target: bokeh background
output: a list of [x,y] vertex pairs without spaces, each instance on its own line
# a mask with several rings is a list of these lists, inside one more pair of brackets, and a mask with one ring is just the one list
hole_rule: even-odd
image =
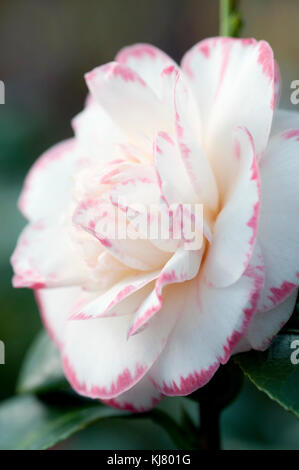
[[[137,42],[149,42],[161,48],[179,61],[185,51],[202,38],[218,34],[218,0],[87,0],[83,2],[79,0],[0,0],[0,78],[6,85],[6,104],[0,106],[0,262],[0,339],[6,344],[6,365],[0,365],[0,401],[14,394],[17,375],[26,351],[41,325],[32,293],[24,289],[14,291],[11,286],[11,270],[9,262],[17,237],[25,222],[16,209],[16,203],[25,174],[36,158],[51,144],[71,136],[70,120],[82,107],[86,94],[83,74],[98,65],[110,61],[122,46]],[[246,382],[238,399],[222,414],[222,428],[224,449],[299,449],[299,421]],[[242,0],[241,7],[245,23],[241,36],[267,40],[273,48],[280,65],[283,83],[281,107],[297,109],[290,101],[290,82],[299,78],[299,1],[293,0]],[[116,421],[94,426],[65,442],[60,448],[99,449],[164,449],[172,446],[167,436],[150,423],[142,420],[131,422]],[[179,406],[180,399],[166,399],[162,406],[175,413]],[[191,402],[189,411],[195,415],[196,411]]]

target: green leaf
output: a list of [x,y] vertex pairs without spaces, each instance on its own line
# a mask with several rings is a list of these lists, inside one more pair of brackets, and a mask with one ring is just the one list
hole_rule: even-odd
[[68,385],[63,373],[59,352],[53,343],[45,332],[41,331],[31,346],[25,358],[20,374],[17,386],[17,391],[20,393],[28,393],[26,392],[40,393],[63,388],[68,388]]
[[97,421],[114,417],[124,417],[129,414],[97,403],[87,403],[86,405],[78,407],[59,407],[46,405],[37,398],[31,395],[21,395],[5,401],[0,406],[0,450],[40,450],[47,449]]
[[299,418],[299,364],[293,364],[291,360],[292,353],[295,354],[295,349],[291,347],[294,340],[299,341],[299,334],[290,331],[277,335],[269,349],[263,352],[252,351],[235,356],[235,360],[239,365],[243,371],[257,387],[259,389],[264,392],[272,399],[276,401],[287,410],[294,412]]
[[[194,448],[194,441],[189,437],[181,426],[170,416],[166,413],[159,409],[155,409],[145,414],[139,414],[140,418],[148,417],[154,422],[165,430],[168,434],[179,450],[180,449],[185,450]],[[133,415],[134,418],[138,417],[138,415]]]

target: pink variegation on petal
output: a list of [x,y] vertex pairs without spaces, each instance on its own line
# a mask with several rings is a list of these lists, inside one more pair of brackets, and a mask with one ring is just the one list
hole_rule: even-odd
[[98,295],[93,301],[76,310],[71,319],[92,319],[96,318],[132,314],[138,309],[140,305],[151,291],[153,287],[151,282],[160,275],[158,270],[157,272],[127,276],[122,280],[114,285],[102,295]]
[[161,96],[161,73],[163,69],[172,66],[177,66],[173,60],[165,53],[156,47],[149,44],[134,44],[134,45],[123,48],[117,55],[115,60],[120,63],[125,65],[137,72],[154,91],[159,96]]
[[179,77],[175,86],[175,107],[176,133],[183,163],[188,174],[192,185],[198,196],[198,200],[205,204],[206,209],[214,211],[218,210],[218,191],[214,175],[207,157],[202,149],[198,138],[198,134],[201,126],[196,106],[186,88],[181,77]]
[[244,335],[256,310],[259,293],[263,284],[263,273],[260,260],[257,255],[251,262],[244,274],[235,284],[224,289],[210,288],[201,277],[196,277],[188,283],[176,286],[176,288],[184,299],[184,311],[178,321],[165,349],[150,371],[149,376],[157,389],[166,395],[187,395],[206,384],[218,369],[219,365],[227,362],[238,343]]
[[112,119],[126,134],[133,142],[137,143],[146,150],[151,151],[150,143],[158,128],[168,130],[169,126],[167,110],[163,107],[158,98],[152,90],[136,72],[125,65],[113,62],[97,68],[86,74],[86,82],[92,94],[96,100],[108,113]]
[[125,213],[117,208],[111,203],[101,199],[89,199],[84,201],[77,207],[73,216],[73,222],[98,239],[101,244],[114,256],[125,265],[133,269],[143,271],[155,270],[166,262],[169,258],[169,254],[163,252],[154,246],[150,240],[142,238],[136,231],[134,227],[128,223]]
[[[274,62],[272,50],[266,42],[262,41],[258,42],[252,39],[212,38],[203,41],[194,46],[183,58],[182,67],[188,78],[198,105],[203,128],[202,133],[202,144],[204,150],[209,157],[218,183],[221,196],[226,194],[230,185],[231,172],[234,165],[233,152],[232,132],[236,126],[243,126],[247,128],[253,137],[255,144],[257,157],[262,154],[266,146],[270,131],[274,105]],[[248,100],[248,93],[252,93],[253,98]]]
[[104,403],[118,409],[124,410],[132,412],[144,412],[148,411],[153,408],[159,403],[163,396],[153,385],[149,380],[146,375],[144,378],[140,380],[136,386],[124,393],[116,397],[109,400],[104,400]]
[[128,325],[128,319],[126,315],[113,318],[100,318],[87,321],[78,321],[74,320],[68,321],[64,338],[63,353],[63,361],[65,374],[74,389],[80,394],[91,398],[110,399],[118,396],[135,386],[146,374],[161,353],[176,322],[178,314],[181,310],[182,299],[178,298],[175,292],[168,298],[160,312],[159,318],[155,318],[147,329],[127,341],[126,336]]
[[255,152],[253,140],[247,129],[238,128],[235,133],[235,174],[232,178],[231,190],[221,212],[218,216],[214,227],[213,240],[207,255],[204,270],[208,283],[217,287],[225,287],[237,281],[245,270],[248,264],[255,245],[258,227],[258,219],[260,203],[260,189],[259,172]]
[[182,246],[172,257],[164,267],[161,272],[156,281],[155,287],[147,298],[141,303],[140,307],[134,316],[130,324],[128,331],[128,337],[136,334],[143,330],[148,323],[159,311],[163,305],[162,292],[165,287],[171,284],[181,283],[192,279],[197,275],[201,262],[204,250],[190,251],[187,250]]

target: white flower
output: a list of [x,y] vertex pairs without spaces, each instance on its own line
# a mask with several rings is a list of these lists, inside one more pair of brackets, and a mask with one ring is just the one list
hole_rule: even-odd
[[[208,382],[220,365],[226,363],[233,353],[250,349],[264,349],[291,315],[297,294],[299,217],[298,183],[299,171],[299,119],[297,114],[275,109],[279,92],[279,75],[270,46],[264,41],[211,38],[196,44],[184,57],[180,68],[164,53],[149,45],[136,45],[123,49],[113,62],[95,69],[86,76],[90,94],[85,109],[73,121],[75,137],[50,149],[35,164],[27,176],[19,207],[30,223],[22,234],[12,258],[15,274],[13,282],[16,287],[29,287],[35,290],[45,326],[61,351],[66,376],[77,393],[103,400],[114,406],[139,411],[152,408],[163,395],[187,395]],[[107,236],[102,223],[110,227],[116,214],[125,226],[134,225],[127,212],[136,203],[155,204],[163,210],[174,204],[204,204],[203,247],[188,251],[181,240],[139,238],[135,240]]]

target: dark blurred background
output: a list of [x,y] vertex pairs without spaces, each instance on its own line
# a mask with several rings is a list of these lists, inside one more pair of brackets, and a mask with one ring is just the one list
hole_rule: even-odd
[[[0,200],[1,219],[0,256],[0,338],[6,345],[6,365],[0,365],[0,401],[13,394],[17,376],[25,351],[41,326],[37,309],[30,290],[12,290],[9,260],[19,233],[25,222],[16,209],[16,202],[26,172],[37,157],[50,145],[71,135],[70,119],[81,110],[86,94],[83,74],[96,66],[111,60],[122,46],[137,42],[149,42],[163,49],[178,61],[186,50],[202,38],[218,34],[218,1],[199,0],[78,0],[0,0],[0,80],[4,81],[6,89],[6,104],[0,106]],[[223,413],[222,423],[225,448],[280,448],[299,449],[299,420],[287,413],[247,382],[238,400]],[[281,107],[297,109],[290,102],[290,82],[299,78],[299,43],[298,39],[299,5],[298,0],[242,0],[241,7],[245,23],[241,36],[267,40],[271,44],[280,65],[283,83]],[[113,422],[112,424],[96,425],[64,444],[64,448],[171,448],[169,439],[148,422]],[[167,399],[162,406],[175,413],[181,399]],[[190,412],[195,413],[194,405],[190,404]]]

